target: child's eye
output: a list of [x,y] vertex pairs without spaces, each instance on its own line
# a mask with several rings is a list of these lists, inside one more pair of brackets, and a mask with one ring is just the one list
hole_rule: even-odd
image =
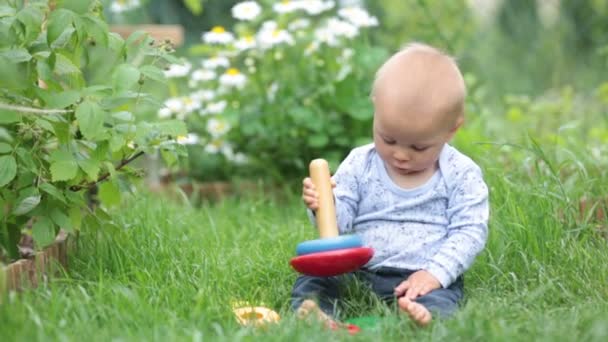
[[396,141],[394,140],[383,138],[382,138],[384,142],[385,143],[389,145],[392,145],[396,143]]
[[423,151],[429,148],[427,147],[429,146],[412,146],[412,149],[419,152]]

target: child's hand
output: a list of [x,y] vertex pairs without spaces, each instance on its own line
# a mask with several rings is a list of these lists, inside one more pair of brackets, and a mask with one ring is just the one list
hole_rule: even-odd
[[[302,198],[307,207],[315,212],[317,210],[319,205],[318,198],[319,197],[317,192],[315,186],[310,177],[306,177],[303,181],[303,193]],[[336,184],[332,178],[331,183],[332,188],[335,188]]]
[[404,296],[412,300],[420,296],[426,295],[433,290],[441,287],[441,285],[437,279],[433,275],[427,271],[423,270],[420,270],[410,275],[405,281],[404,281],[395,288],[395,295],[398,297]]

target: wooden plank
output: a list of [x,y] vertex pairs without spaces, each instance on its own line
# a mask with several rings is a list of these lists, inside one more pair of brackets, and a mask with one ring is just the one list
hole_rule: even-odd
[[146,32],[157,41],[161,41],[167,39],[171,41],[174,46],[181,46],[184,42],[184,28],[180,25],[111,25],[109,29],[113,32],[117,33],[126,40],[134,31],[142,31]]
[[6,273],[6,266],[0,264],[0,305],[2,305],[7,295],[7,281],[8,281]]
[[21,259],[14,262],[5,267],[0,268],[0,304],[2,301],[2,296],[11,291],[21,291],[27,288],[36,288],[39,284],[48,280],[48,278],[58,274],[63,269],[67,269],[68,253],[68,236],[64,231],[60,231],[54,243],[46,247],[41,251],[36,254],[34,259]]

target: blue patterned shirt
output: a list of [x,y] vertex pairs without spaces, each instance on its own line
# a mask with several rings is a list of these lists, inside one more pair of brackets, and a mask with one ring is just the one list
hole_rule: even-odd
[[487,239],[487,225],[489,213],[488,190],[479,167],[468,157],[446,143],[440,154],[438,171],[424,184],[412,189],[401,188],[391,180],[373,144],[354,148],[337,170],[333,177],[336,183],[334,192],[338,225],[341,234],[355,233],[361,237],[365,245],[374,248],[374,256],[365,267],[372,269],[384,266],[413,270],[425,269],[436,277],[443,287],[447,287],[460,275],[471,266],[476,256],[483,248]]

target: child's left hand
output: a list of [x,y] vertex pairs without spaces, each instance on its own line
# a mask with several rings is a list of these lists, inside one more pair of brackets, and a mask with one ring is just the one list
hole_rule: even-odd
[[412,300],[420,296],[425,295],[433,290],[441,287],[441,284],[439,282],[432,274],[425,270],[419,270],[409,276],[406,280],[402,282],[396,287],[394,293],[398,297],[404,296]]

